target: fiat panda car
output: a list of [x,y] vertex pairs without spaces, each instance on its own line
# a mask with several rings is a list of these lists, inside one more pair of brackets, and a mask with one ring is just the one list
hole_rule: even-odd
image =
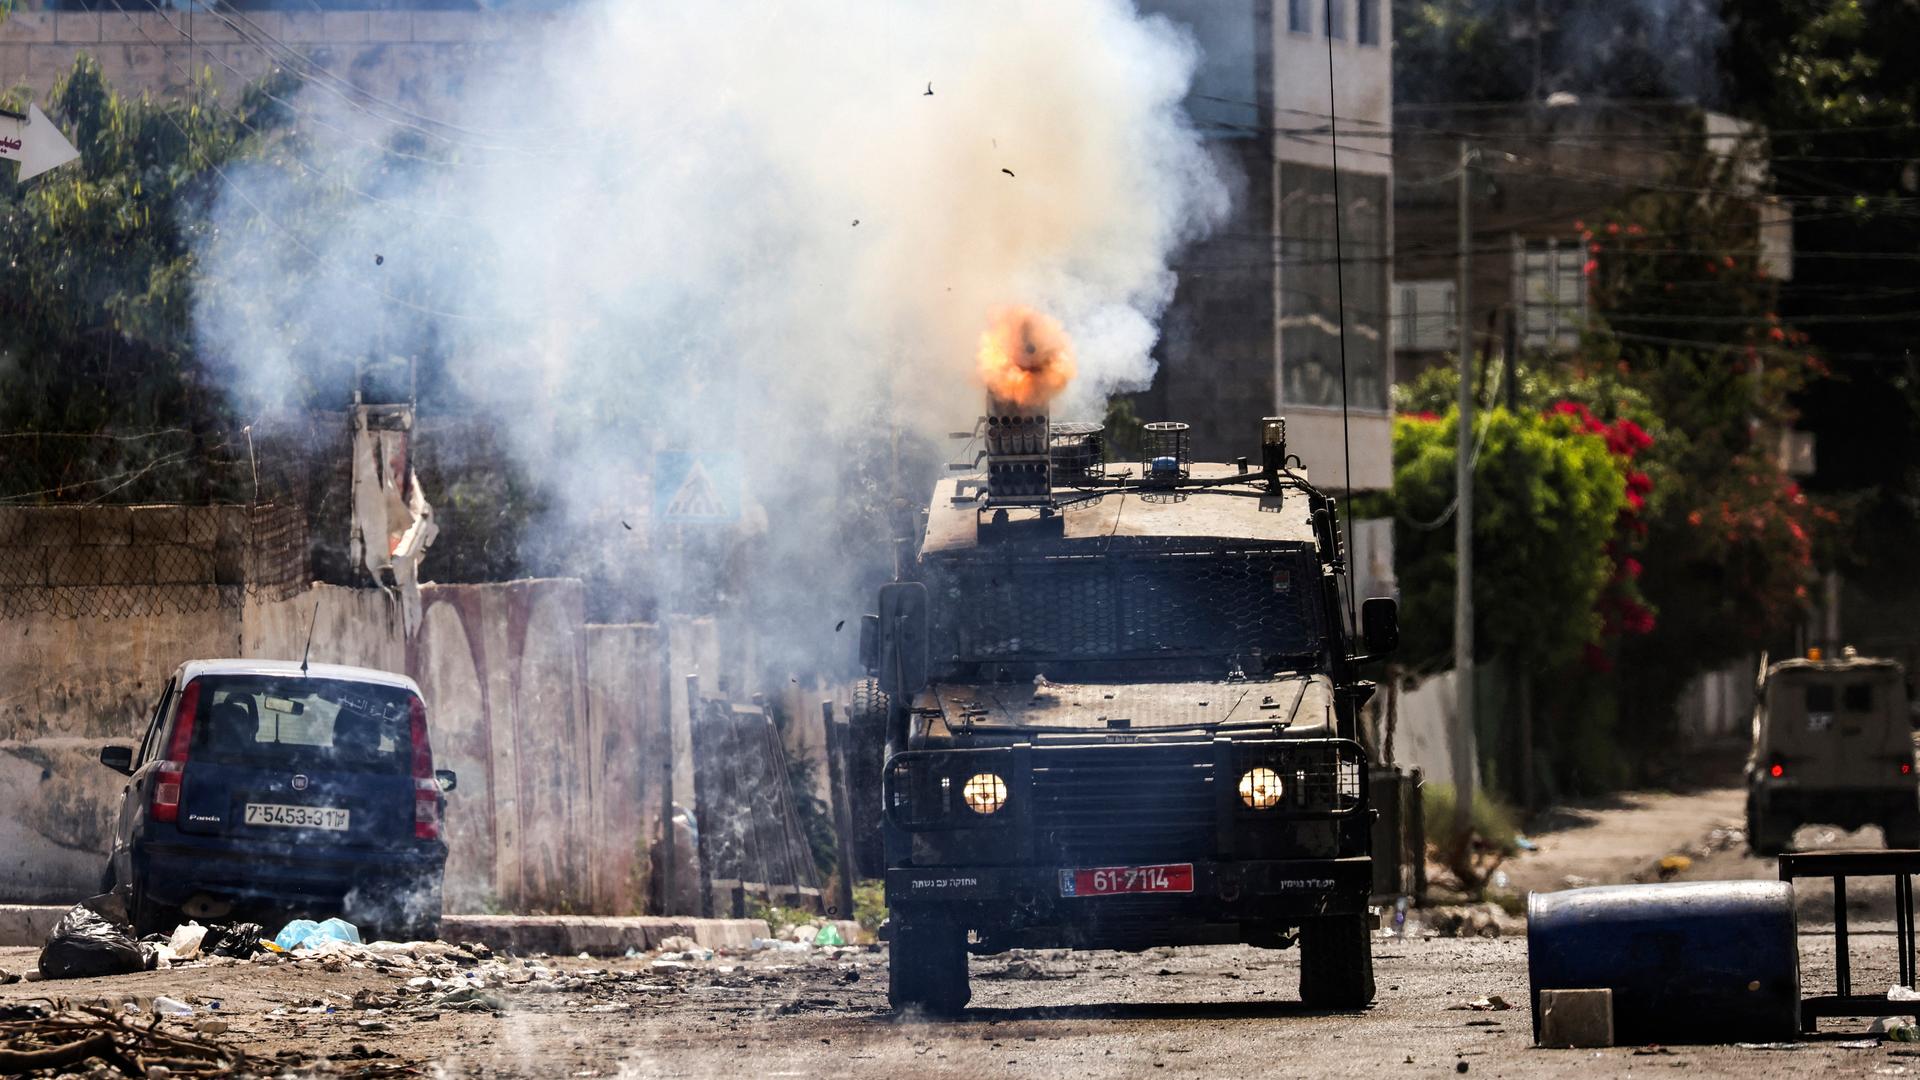
[[255,660],[194,660],[177,667],[158,698],[138,746],[110,745],[99,754],[103,764],[127,775],[104,886],[123,892],[140,933],[170,929],[183,914],[203,921],[243,913],[342,915],[372,934],[420,939],[437,934],[446,846],[442,834],[444,794],[456,785],[451,771],[434,770],[426,708],[416,683],[404,676],[356,667]]

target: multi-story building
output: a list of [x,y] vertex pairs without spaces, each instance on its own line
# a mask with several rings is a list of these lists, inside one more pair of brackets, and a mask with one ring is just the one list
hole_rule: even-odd
[[1198,453],[1211,456],[1245,453],[1252,436],[1248,418],[1277,411],[1289,420],[1290,445],[1318,484],[1333,489],[1384,489],[1391,484],[1390,388],[1393,381],[1387,294],[1391,278],[1393,169],[1390,5],[1382,0],[1150,0],[1143,6],[1191,27],[1202,56],[1189,108],[1234,188],[1232,216],[1212,237],[1188,250],[1179,262],[1180,288],[1163,332],[1161,376],[1141,410],[1191,424]]
[[1470,269],[1468,305],[1477,352],[1497,359],[1573,348],[1585,327],[1590,306],[1584,266],[1590,256],[1579,228],[1640,192],[1671,189],[1682,156],[1704,153],[1726,161],[1725,187],[1751,192],[1762,262],[1772,279],[1785,281],[1792,276],[1791,220],[1786,208],[1768,197],[1761,133],[1730,117],[1678,102],[1585,102],[1566,98],[1540,103],[1398,107],[1392,145],[1398,170],[1392,310],[1397,373],[1404,379],[1455,354],[1458,340],[1459,159],[1463,144],[1470,155],[1468,202]]

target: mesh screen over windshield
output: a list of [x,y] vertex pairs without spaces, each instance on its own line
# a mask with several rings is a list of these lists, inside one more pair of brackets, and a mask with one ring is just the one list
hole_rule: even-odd
[[1324,636],[1317,560],[1302,547],[1274,549],[1113,553],[946,561],[927,568],[934,609],[932,651],[936,662],[1108,659],[1195,656],[1256,659],[1268,656],[1297,656],[1320,651]]

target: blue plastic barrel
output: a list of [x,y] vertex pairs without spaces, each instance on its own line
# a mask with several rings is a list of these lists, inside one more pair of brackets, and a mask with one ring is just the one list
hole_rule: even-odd
[[1734,881],[1605,886],[1529,895],[1528,949],[1535,1036],[1539,1035],[1542,990],[1610,988],[1617,1045],[1787,1040],[1798,1036],[1800,1002],[1796,924],[1791,883],[1775,881]]

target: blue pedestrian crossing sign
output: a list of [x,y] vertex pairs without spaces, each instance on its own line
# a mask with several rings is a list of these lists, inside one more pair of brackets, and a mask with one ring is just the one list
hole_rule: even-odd
[[743,496],[741,460],[737,453],[721,452],[661,451],[655,454],[653,476],[653,507],[655,520],[665,524],[724,524],[739,521]]

